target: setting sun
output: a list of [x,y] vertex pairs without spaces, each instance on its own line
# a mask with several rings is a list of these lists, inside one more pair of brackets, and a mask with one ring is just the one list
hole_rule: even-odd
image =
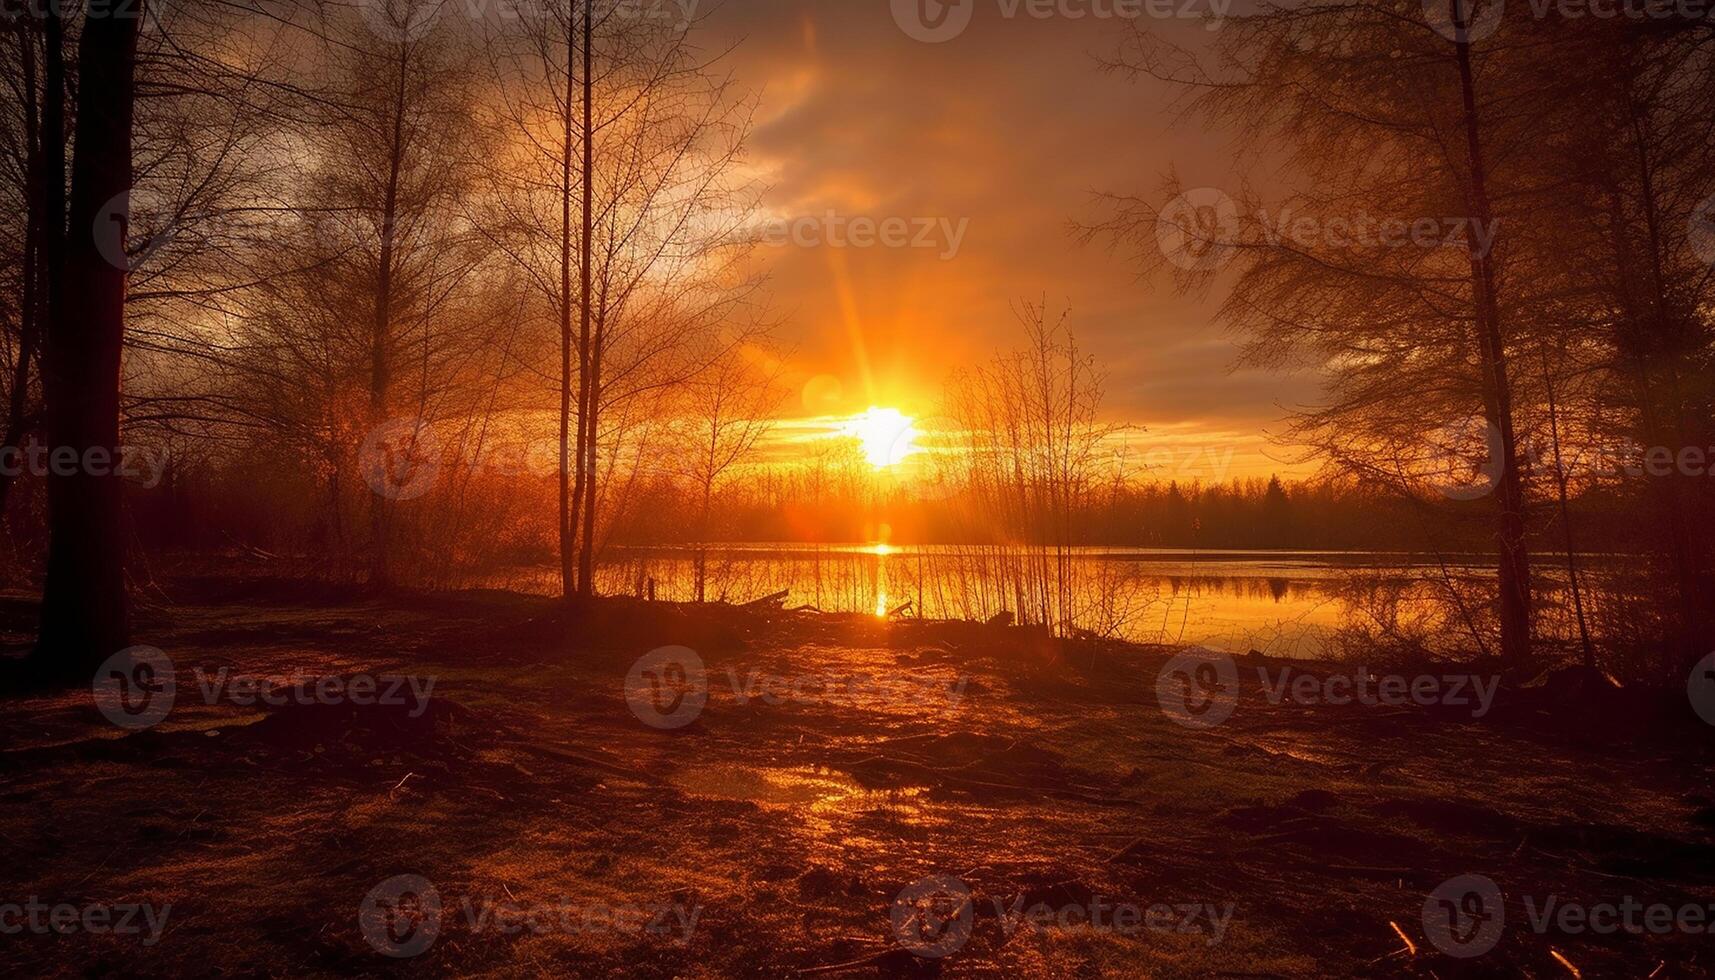
[[898,464],[918,449],[914,440],[921,434],[914,426],[914,419],[893,408],[883,408],[871,406],[864,414],[854,417],[845,428],[845,432],[860,441],[866,459],[874,466],[883,468]]

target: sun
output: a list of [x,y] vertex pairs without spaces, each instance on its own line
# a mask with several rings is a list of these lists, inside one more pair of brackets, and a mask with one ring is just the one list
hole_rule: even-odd
[[866,459],[878,469],[896,465],[918,450],[915,439],[922,434],[914,427],[914,419],[895,409],[871,406],[866,412],[851,419],[845,431],[859,440]]

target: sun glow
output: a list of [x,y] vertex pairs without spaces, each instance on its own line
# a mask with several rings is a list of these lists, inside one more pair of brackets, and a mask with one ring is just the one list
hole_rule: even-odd
[[914,441],[921,434],[914,426],[915,420],[895,409],[871,406],[864,414],[854,417],[846,427],[846,433],[857,438],[860,442],[866,459],[876,468],[886,468],[900,463],[918,449]]

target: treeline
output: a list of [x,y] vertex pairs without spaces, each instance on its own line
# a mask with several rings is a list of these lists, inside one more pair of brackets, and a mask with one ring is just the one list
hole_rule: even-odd
[[1114,55],[1114,68],[1150,82],[1184,87],[1206,119],[1234,134],[1240,172],[1259,174],[1266,192],[1235,176],[1225,189],[1171,176],[1160,194],[1116,198],[1090,234],[1134,246],[1140,262],[1171,274],[1184,288],[1221,291],[1223,320],[1247,339],[1251,365],[1316,370],[1326,398],[1299,416],[1293,439],[1314,448],[1329,471],[1454,514],[1482,506],[1499,576],[1487,594],[1457,596],[1450,622],[1519,670],[1541,663],[1536,642],[1550,582],[1568,578],[1576,647],[1588,668],[1613,662],[1589,615],[1589,571],[1552,554],[1616,546],[1638,557],[1621,598],[1602,596],[1610,611],[1623,604],[1644,673],[1677,683],[1715,646],[1715,496],[1708,457],[1715,444],[1715,100],[1715,22],[1692,8],[1623,3],[1612,17],[1585,16],[1582,7],[1484,4],[1452,0],[1410,6],[1363,0],[1329,5],[1281,5],[1229,20],[1207,48],[1182,51],[1151,32],[1131,34]]
[[6,0],[0,62],[0,494],[9,574],[44,589],[44,619],[33,668],[78,677],[129,641],[128,581],[147,575],[151,548],[163,542],[314,552],[318,572],[380,589],[493,558],[547,530],[568,599],[591,596],[594,563],[646,460],[672,460],[687,482],[714,481],[753,446],[779,367],[764,334],[746,233],[759,191],[740,169],[755,97],[737,89],[680,11],[628,3],[520,0],[469,8],[423,0],[59,4]]

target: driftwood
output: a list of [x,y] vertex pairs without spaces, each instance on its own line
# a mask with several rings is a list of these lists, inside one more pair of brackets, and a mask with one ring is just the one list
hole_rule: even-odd
[[742,604],[740,608],[750,609],[768,606],[782,606],[789,595],[789,590],[783,590]]

